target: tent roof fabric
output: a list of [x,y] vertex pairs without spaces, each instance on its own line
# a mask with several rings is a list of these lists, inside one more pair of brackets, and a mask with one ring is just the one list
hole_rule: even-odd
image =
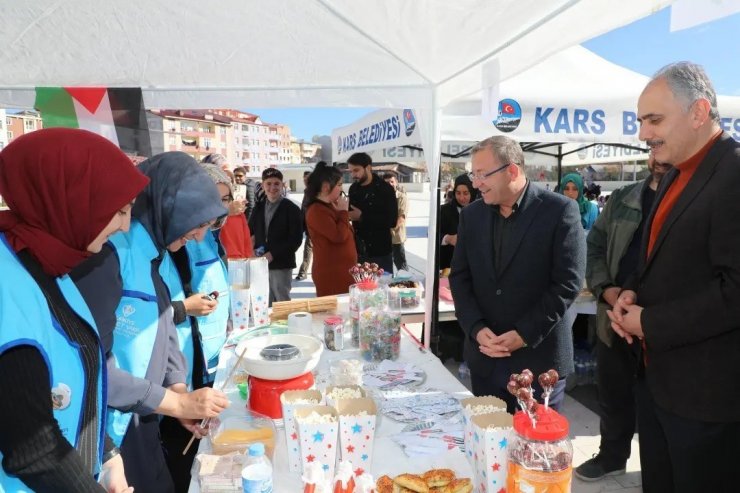
[[[32,2],[0,1],[0,43],[4,48],[0,54],[0,106],[30,107],[34,86],[76,86],[143,87],[146,107],[168,108],[311,106],[441,107],[448,102],[481,89],[483,66],[492,64],[502,80],[518,73],[552,53],[653,12],[669,4],[671,0],[496,0],[433,0],[400,2],[396,0],[222,0],[218,3],[189,0],[174,2],[91,0],[39,0]],[[433,98],[421,88],[435,90]]]

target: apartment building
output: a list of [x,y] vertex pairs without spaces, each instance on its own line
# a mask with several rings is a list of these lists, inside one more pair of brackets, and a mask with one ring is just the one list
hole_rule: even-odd
[[10,122],[6,115],[6,109],[0,109],[0,151],[9,143],[8,132],[8,127]]
[[13,114],[7,114],[3,120],[5,123],[4,131],[3,133],[6,139],[5,144],[9,143],[14,139],[20,136],[34,131],[43,128],[42,119],[38,112],[32,111],[23,111]]
[[314,163],[319,161],[322,147],[320,144],[312,142],[308,142],[302,139],[292,138],[290,144],[291,160],[290,162],[297,164]]
[[[229,157],[228,145],[233,139],[231,121],[227,118],[197,110],[150,110],[154,114],[162,117],[162,131],[163,147],[165,151],[182,151],[192,156],[199,161],[209,154],[214,153],[219,153]],[[157,139],[153,134],[152,139]]]

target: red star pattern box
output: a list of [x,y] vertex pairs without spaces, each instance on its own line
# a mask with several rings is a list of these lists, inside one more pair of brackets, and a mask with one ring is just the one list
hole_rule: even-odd
[[317,390],[295,390],[293,391],[285,391],[280,397],[282,407],[289,464],[289,468],[291,472],[302,472],[302,464],[298,431],[294,415],[296,410],[308,407],[313,407],[323,403],[322,393]]
[[473,466],[473,447],[471,442],[473,434],[472,423],[472,417],[481,414],[486,414],[494,412],[506,412],[506,403],[502,400],[493,396],[481,396],[468,398],[461,400],[461,404],[462,408],[464,425],[464,446],[466,455]]
[[329,406],[310,406],[294,410],[294,415],[297,426],[302,466],[305,468],[308,464],[316,461],[321,463],[327,477],[334,477],[337,456],[339,424],[336,410]]
[[370,398],[360,398],[356,399],[341,399],[337,401],[336,405],[339,416],[339,431],[341,451],[341,460],[350,461],[355,467],[355,474],[359,475],[371,469],[376,427],[377,410],[375,402]]
[[505,412],[496,412],[472,417],[472,449],[474,462],[476,491],[480,493],[505,493],[508,468],[508,445],[513,433],[513,416]]

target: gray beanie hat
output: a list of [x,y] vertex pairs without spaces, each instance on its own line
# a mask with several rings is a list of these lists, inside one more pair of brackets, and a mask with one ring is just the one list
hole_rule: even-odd
[[215,184],[221,183],[225,185],[229,188],[229,192],[233,194],[233,188],[231,180],[227,174],[219,167],[213,164],[202,162],[200,164],[201,166],[211,178]]

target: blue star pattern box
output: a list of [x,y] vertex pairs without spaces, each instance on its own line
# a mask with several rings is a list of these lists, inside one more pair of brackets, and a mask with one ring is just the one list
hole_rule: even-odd
[[314,407],[322,404],[324,399],[321,393],[317,390],[290,390],[282,393],[280,397],[282,407],[289,464],[289,468],[291,472],[302,472],[301,443],[299,439],[297,424],[295,420],[295,412],[299,409],[309,407]]
[[508,465],[508,445],[513,433],[513,416],[505,412],[495,412],[487,414],[483,414],[472,417],[472,428],[473,432],[472,449],[474,462],[475,478],[474,485],[479,493],[497,493],[501,490],[505,491],[506,485]]
[[372,463],[376,425],[377,409],[373,398],[354,398],[352,399],[337,399],[336,406],[339,416],[339,434],[341,450],[341,460],[351,462],[355,468],[354,474],[358,475],[370,470]]
[[313,406],[296,409],[294,413],[300,445],[301,460],[304,472],[310,463],[321,462],[326,477],[334,477],[338,445],[339,422],[337,416],[337,411],[331,406]]

